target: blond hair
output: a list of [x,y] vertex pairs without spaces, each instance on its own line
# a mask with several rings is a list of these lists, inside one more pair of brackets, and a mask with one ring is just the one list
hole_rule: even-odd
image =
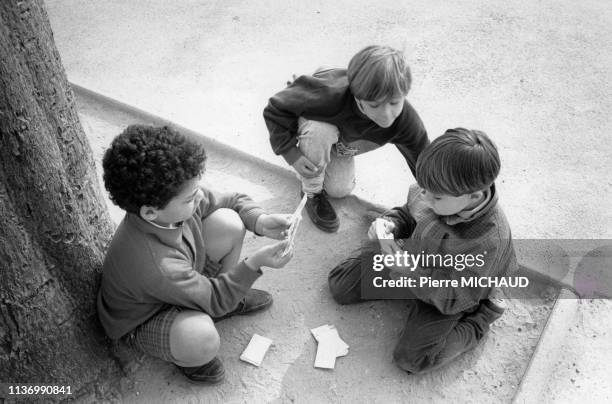
[[387,46],[372,45],[363,49],[353,56],[349,63],[347,72],[350,89],[354,96],[358,99],[366,101],[379,101],[386,102],[393,98],[406,96],[410,89],[412,79],[409,67],[402,52]]

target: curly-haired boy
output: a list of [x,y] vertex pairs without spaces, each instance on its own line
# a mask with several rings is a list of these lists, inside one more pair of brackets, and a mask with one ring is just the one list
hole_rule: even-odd
[[245,194],[219,194],[200,185],[206,157],[204,147],[170,128],[132,125],[115,138],[103,158],[104,182],[112,201],[127,212],[118,227],[106,255],[97,303],[99,318],[110,339],[122,339],[143,352],[176,364],[190,381],[215,384],[224,378],[224,367],[216,356],[221,342],[213,321],[237,314],[244,314],[265,309],[273,302],[270,293],[250,288],[260,275],[262,266],[281,268],[290,260],[292,254],[281,255],[287,243],[283,241],[263,247],[239,263],[245,230],[276,239],[282,239],[289,224],[288,215],[266,214]]
[[418,155],[429,143],[426,130],[418,114],[406,99],[412,80],[409,67],[401,52],[390,47],[373,45],[366,47],[353,56],[348,65],[348,69],[320,68],[312,75],[300,76],[284,90],[271,97],[263,113],[274,153],[282,156],[297,172],[302,184],[302,192],[308,195],[306,210],[313,223],[322,231],[335,232],[339,227],[339,219],[327,196],[341,198],[349,195],[355,185],[355,169],[354,156],[370,151],[389,143],[396,145],[414,175]]

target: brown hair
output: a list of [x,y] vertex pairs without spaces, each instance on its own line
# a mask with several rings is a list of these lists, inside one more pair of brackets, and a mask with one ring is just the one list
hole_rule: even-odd
[[395,97],[407,95],[410,89],[412,79],[409,67],[402,52],[387,46],[372,45],[363,49],[353,56],[349,63],[347,74],[351,92],[358,99],[368,101],[379,101],[386,102]]
[[500,169],[500,160],[496,146],[484,132],[477,130],[470,130],[463,128],[448,129],[442,136],[435,139],[418,157],[416,168],[416,178],[419,186],[433,193],[457,196],[488,188],[496,178]]

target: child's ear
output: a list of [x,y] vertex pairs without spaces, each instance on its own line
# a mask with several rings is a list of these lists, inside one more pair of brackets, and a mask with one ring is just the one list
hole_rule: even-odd
[[362,100],[359,99],[355,97],[354,98],[358,107],[362,113],[366,113],[364,111],[364,107],[362,103]]
[[157,218],[158,214],[157,213],[157,209],[153,208],[154,207],[143,205],[145,206],[141,206],[140,211],[140,216],[144,219],[148,221],[153,221]]
[[484,195],[484,191],[480,190],[481,191],[476,191],[470,194],[470,199],[473,201],[481,199]]

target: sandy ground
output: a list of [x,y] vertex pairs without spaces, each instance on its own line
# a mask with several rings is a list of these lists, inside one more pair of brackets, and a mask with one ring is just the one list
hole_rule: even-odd
[[[449,127],[464,126],[486,130],[498,144],[504,165],[497,185],[516,238],[612,238],[611,123],[612,8],[608,1],[499,1],[427,2],[382,0],[375,2],[353,1],[315,2],[281,1],[155,1],[107,2],[54,0],[46,1],[57,45],[71,81],[168,119],[269,162],[284,166],[282,159],[271,154],[261,112],[269,96],[280,89],[290,74],[308,73],[321,64],[345,66],[353,53],[369,43],[383,43],[406,49],[415,80],[409,97],[433,138]],[[512,315],[496,326],[483,346],[443,372],[419,378],[408,378],[389,363],[394,340],[402,324],[400,304],[379,302],[350,308],[334,306],[325,287],[327,270],[358,242],[366,224],[362,205],[351,199],[338,204],[343,221],[339,236],[326,236],[305,225],[303,249],[285,270],[271,271],[258,285],[274,291],[277,301],[272,311],[249,319],[232,319],[220,325],[225,339],[222,354],[229,371],[228,382],[216,390],[195,388],[182,382],[174,370],[161,363],[150,362],[138,373],[125,398],[134,401],[181,401],[189,397],[226,402],[287,401],[509,401],[551,305],[532,301],[513,301]],[[594,398],[610,398],[609,378],[611,313],[609,300],[581,304],[580,317],[558,360],[546,397],[563,402],[579,402],[584,388],[599,389]],[[218,187],[246,190],[270,209],[291,210],[297,201],[297,184],[289,177],[278,178],[274,171],[224,156],[211,161],[209,180]],[[399,153],[389,146],[357,158],[358,196],[385,205],[401,204],[412,178]],[[335,324],[352,349],[333,373],[312,369],[315,345],[307,329],[326,323]],[[134,118],[80,103],[81,115],[97,156],[113,135]],[[275,345],[260,370],[238,362],[237,357],[254,331],[275,339]]]

